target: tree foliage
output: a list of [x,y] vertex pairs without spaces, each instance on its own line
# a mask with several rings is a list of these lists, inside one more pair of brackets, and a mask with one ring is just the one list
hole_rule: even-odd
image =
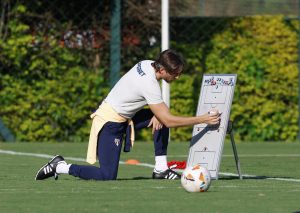
[[207,73],[238,73],[238,78],[232,110],[231,116],[235,121],[235,128],[238,138],[245,140],[295,140],[297,135],[298,106],[297,102],[298,98],[297,39],[297,31],[290,27],[297,25],[288,24],[282,16],[255,16],[257,17],[238,18],[232,23],[231,27],[216,36],[211,41],[213,47],[206,60]]
[[83,64],[82,58],[77,54],[73,54],[71,50],[60,46],[55,36],[40,34],[32,35],[29,30],[29,26],[22,22],[22,16],[28,12],[25,6],[19,5],[12,10],[14,17],[7,23],[9,34],[8,38],[0,39],[0,73],[1,77],[0,96],[1,107],[0,112],[0,116],[8,127],[12,130],[18,140],[23,141],[85,141],[89,132],[89,115],[92,109],[95,109],[105,90],[99,90],[103,83],[102,70],[98,69],[87,69]]
[[[230,118],[235,121],[235,133],[237,139],[250,141],[257,140],[296,140],[298,129],[298,102],[297,33],[298,25],[291,21],[287,21],[281,16],[256,16],[254,17],[232,18],[226,22],[226,26],[211,34],[202,42],[172,42],[171,47],[183,53],[186,60],[185,73],[176,81],[171,84],[171,113],[183,116],[195,116],[197,106],[202,77],[203,73],[238,73],[238,79]],[[19,141],[87,141],[90,127],[90,114],[98,105],[108,92],[107,81],[108,72],[107,67],[109,55],[108,51],[97,52],[89,55],[84,49],[75,49],[64,47],[60,44],[60,30],[56,24],[46,26],[47,30],[32,30],[30,23],[25,17],[36,17],[27,7],[21,4],[15,4],[4,23],[1,18],[0,27],[0,117],[3,121],[13,132]],[[141,59],[155,59],[160,49],[156,47],[147,47],[149,51],[145,51],[143,47],[148,45],[148,36],[152,35],[150,30],[140,33],[133,28],[134,36],[130,31],[130,26],[136,22],[127,17],[126,34],[124,38],[127,42],[122,51],[122,68],[125,72]],[[171,131],[171,140],[186,141],[191,139],[192,127],[186,128],[176,128]],[[145,24],[157,27],[157,19],[152,24],[151,9],[144,22],[140,20],[138,26]],[[126,15],[137,10],[144,5],[128,3]],[[147,130],[140,133],[140,140],[152,140],[151,131]],[[135,14],[137,18],[144,17],[139,14]],[[45,22],[40,22],[48,25],[51,21]]]

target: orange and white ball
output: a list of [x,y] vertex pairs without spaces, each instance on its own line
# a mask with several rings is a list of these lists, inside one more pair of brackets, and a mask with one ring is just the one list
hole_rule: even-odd
[[196,165],[191,167],[187,167],[182,174],[181,179],[181,183],[184,189],[189,192],[204,192],[208,190],[210,186],[211,182],[211,177],[209,171],[207,168],[198,164]]

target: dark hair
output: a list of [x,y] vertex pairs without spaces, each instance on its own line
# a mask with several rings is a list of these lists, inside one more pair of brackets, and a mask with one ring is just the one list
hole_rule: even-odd
[[184,65],[184,60],[181,54],[171,49],[167,49],[159,54],[158,58],[155,61],[153,65],[156,70],[159,70],[161,67],[162,66],[169,74],[174,75],[180,74],[182,72]]

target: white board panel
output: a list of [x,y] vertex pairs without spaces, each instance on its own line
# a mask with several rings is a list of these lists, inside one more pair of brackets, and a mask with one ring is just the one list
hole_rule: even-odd
[[223,149],[224,141],[226,136],[226,132],[230,114],[230,112],[237,76],[236,74],[204,74],[200,92],[197,111],[197,115],[202,115],[216,108],[221,113],[221,120],[220,125],[213,126],[205,124],[199,124],[194,126],[193,131],[193,136],[190,145],[189,154],[187,164],[187,166],[192,166],[199,163],[200,164],[207,167],[211,174],[212,179],[218,179],[219,170]]

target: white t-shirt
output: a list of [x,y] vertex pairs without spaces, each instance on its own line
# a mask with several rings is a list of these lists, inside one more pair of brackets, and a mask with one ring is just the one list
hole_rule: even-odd
[[156,78],[155,74],[155,70],[151,65],[154,61],[149,60],[145,60],[138,63],[125,74],[116,84],[112,89],[104,101],[111,105],[114,110],[122,116],[127,118],[131,118],[140,110],[146,105],[151,104],[158,104],[163,102],[161,90],[159,82]]

